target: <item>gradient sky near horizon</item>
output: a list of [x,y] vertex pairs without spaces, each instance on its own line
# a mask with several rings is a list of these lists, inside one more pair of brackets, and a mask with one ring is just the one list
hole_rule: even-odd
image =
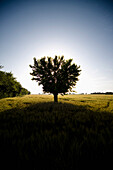
[[78,93],[104,92],[109,91],[113,91],[113,1],[107,0],[1,0],[0,3],[0,65],[4,65],[3,71],[12,72],[13,74],[22,85],[23,87],[28,89],[33,94],[42,93],[42,86],[39,87],[37,82],[31,80],[31,76],[29,73],[32,71],[28,64],[33,64],[33,58],[35,57],[38,59],[45,56],[49,56],[53,57],[56,55],[60,56],[64,55],[65,59],[73,58],[73,62],[81,66],[82,71],[76,86],[74,90]]

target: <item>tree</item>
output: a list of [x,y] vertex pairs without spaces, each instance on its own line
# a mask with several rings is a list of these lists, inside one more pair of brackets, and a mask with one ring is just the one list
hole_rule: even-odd
[[54,59],[50,57],[44,57],[38,60],[37,61],[35,57],[34,60],[34,65],[29,65],[32,69],[32,73],[29,73],[33,76],[32,80],[36,80],[38,83],[38,84],[43,86],[43,91],[48,93],[52,93],[54,96],[54,102],[56,102],[58,101],[57,96],[58,98],[58,93],[63,94],[64,94],[70,90],[72,90],[72,86],[73,88],[75,86],[77,81],[78,81],[78,77],[80,74],[80,66],[78,66],[75,64],[70,64],[72,63],[72,59],[66,60],[65,61],[64,56],[60,57],[55,56],[55,58]]
[[0,65],[0,69],[4,68],[2,67],[4,66]]
[[12,97],[28,94],[30,94],[30,92],[26,89],[22,87],[20,83],[16,81],[16,78],[14,78],[12,73],[11,72],[9,73],[2,71],[0,71],[0,98],[8,97]]

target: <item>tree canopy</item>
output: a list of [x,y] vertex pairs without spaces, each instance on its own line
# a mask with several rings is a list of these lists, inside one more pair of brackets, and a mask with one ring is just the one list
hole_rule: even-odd
[[48,93],[52,93],[54,96],[54,101],[57,102],[57,97],[58,93],[63,94],[64,94],[69,91],[71,91],[74,86],[75,86],[77,81],[78,81],[78,76],[80,75],[81,69],[80,71],[80,66],[78,66],[75,64],[73,63],[72,65],[72,59],[66,60],[65,61],[64,56],[61,57],[55,56],[55,58],[47,57],[48,58],[44,57],[43,58],[36,60],[38,59],[34,58],[34,63],[33,67],[31,64],[30,66],[32,69],[32,73],[29,73],[33,76],[32,80],[36,80],[37,81],[39,85],[43,85],[43,91]]
[[22,87],[20,83],[16,81],[16,78],[14,78],[12,73],[11,72],[9,73],[2,71],[0,71],[0,98],[8,97],[12,97],[28,94],[30,94],[30,92],[26,89]]
[[4,68],[2,67],[4,66],[0,65],[0,69]]

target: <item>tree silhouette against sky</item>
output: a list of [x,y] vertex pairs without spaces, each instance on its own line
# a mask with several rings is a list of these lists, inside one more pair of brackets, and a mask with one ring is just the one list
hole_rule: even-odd
[[54,102],[58,102],[58,94],[64,94],[69,91],[71,91],[74,86],[75,86],[77,81],[78,81],[78,76],[80,75],[81,69],[80,71],[80,66],[75,65],[77,64],[72,64],[72,59],[66,60],[65,61],[64,56],[60,57],[56,56],[55,57],[54,59],[50,57],[44,57],[38,60],[37,61],[35,57],[34,59],[34,63],[33,67],[31,64],[30,66],[32,69],[32,73],[29,73],[33,76],[32,80],[36,80],[38,83],[38,84],[43,86],[43,92],[52,93],[54,96]]

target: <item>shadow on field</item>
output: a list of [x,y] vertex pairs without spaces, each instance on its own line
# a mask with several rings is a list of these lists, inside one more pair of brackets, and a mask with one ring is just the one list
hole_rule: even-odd
[[113,115],[109,113],[95,112],[89,109],[88,106],[77,106],[70,104],[64,103],[60,103],[47,102],[34,104],[26,103],[26,108],[17,108],[6,111],[0,113],[0,153],[2,165],[5,169],[7,165],[12,169],[30,169],[47,170],[45,169],[54,170],[63,170],[67,169],[74,170],[80,170],[84,168],[91,169],[110,169],[113,165],[112,166],[113,148]]

